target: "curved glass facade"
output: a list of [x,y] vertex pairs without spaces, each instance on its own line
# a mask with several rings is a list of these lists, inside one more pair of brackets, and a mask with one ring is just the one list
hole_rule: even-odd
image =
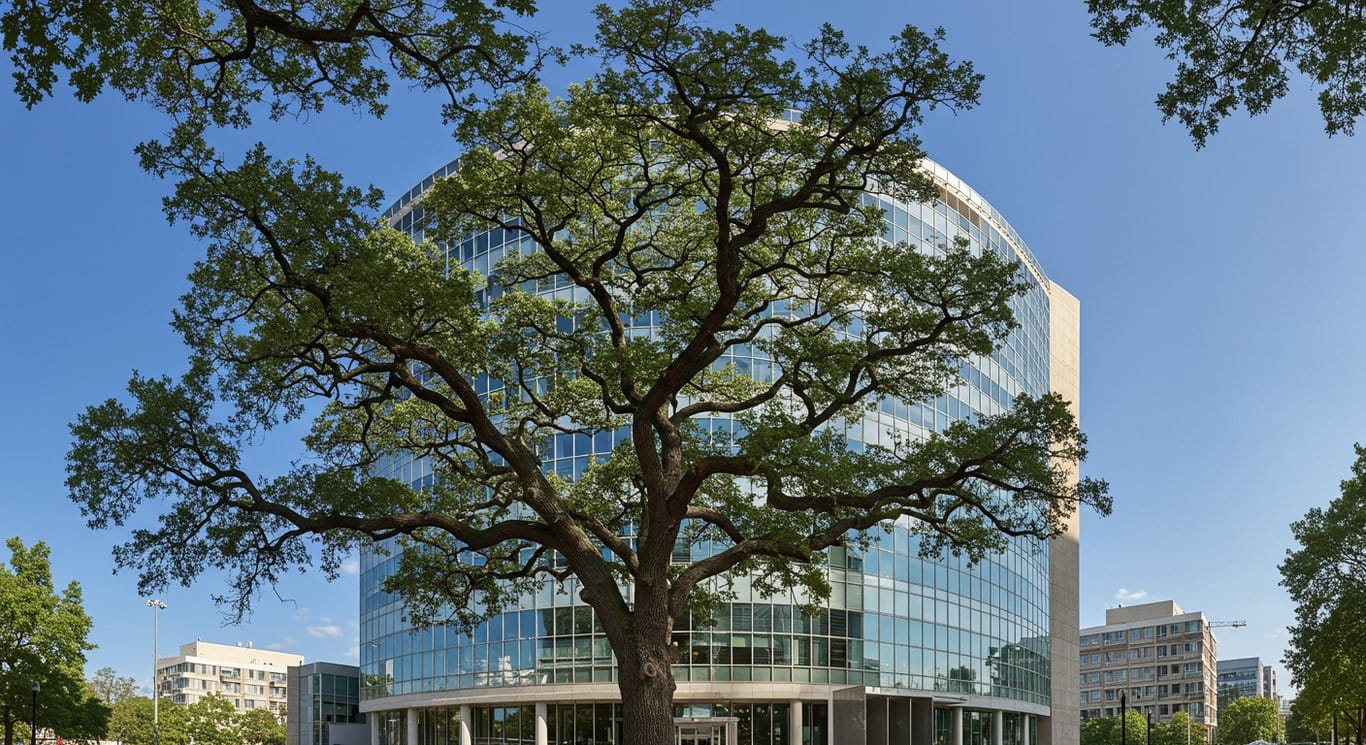
[[[1025,538],[974,566],[952,556],[922,559],[916,537],[903,524],[876,535],[867,551],[833,549],[828,573],[833,595],[816,617],[805,615],[791,598],[762,597],[741,580],[737,598],[714,619],[679,618],[675,634],[679,716],[744,717],[743,743],[826,741],[811,728],[834,715],[834,710],[805,706],[805,713],[790,711],[797,702],[772,700],[772,684],[802,684],[790,690],[842,689],[854,686],[922,693],[935,700],[962,700],[977,708],[1039,713],[1050,704],[1050,573],[1048,548]],[[616,681],[612,650],[572,580],[558,587],[548,583],[467,634],[445,626],[415,630],[407,624],[401,600],[384,592],[381,585],[398,558],[365,551],[361,563],[361,667],[366,710],[381,712],[427,700],[448,705],[474,693],[485,702],[494,691],[509,705],[532,695],[541,702],[553,689],[561,702],[582,700],[575,690]],[[1019,326],[992,356],[961,360],[958,385],[936,400],[913,404],[889,399],[847,431],[850,448],[890,441],[888,432],[920,438],[959,419],[999,413],[1019,394],[1044,395],[1050,388],[1050,292],[1036,260],[1001,215],[965,184],[937,164],[925,164],[941,188],[933,204],[908,204],[869,194],[886,212],[886,240],[932,250],[962,237],[976,248],[1020,260],[1029,289],[1013,305]],[[576,478],[596,455],[607,453],[624,433],[602,432],[594,436],[558,435],[543,456],[546,467],[565,477]],[[474,236],[449,250],[450,262],[487,275],[505,253],[520,251],[519,236],[496,230]],[[522,735],[526,706],[483,707],[471,714],[475,742],[533,742]],[[422,742],[456,742],[444,709],[427,707],[420,721],[379,717],[383,739],[402,743],[398,730],[418,725]],[[422,240],[422,194],[454,168],[451,163],[394,203],[385,216],[392,224]],[[725,360],[758,379],[770,379],[771,365],[761,355],[739,348]],[[416,461],[395,465],[394,475],[418,486],[430,484],[430,470]],[[584,712],[553,703],[547,715],[556,734]],[[613,715],[612,704],[596,704],[585,725],[597,733]],[[1009,742],[1028,742],[1023,718],[1005,724]],[[685,562],[709,546],[678,546],[676,559]],[[552,732],[550,742],[619,742],[558,736]],[[965,733],[986,732],[970,710]],[[936,715],[936,731],[948,735],[948,719]],[[709,427],[732,428],[732,421],[715,417]],[[787,732],[793,721],[804,722],[802,735]],[[634,324],[649,327],[656,320],[648,313]],[[571,293],[573,288],[546,288],[547,293]],[[724,697],[704,693],[723,686]]]

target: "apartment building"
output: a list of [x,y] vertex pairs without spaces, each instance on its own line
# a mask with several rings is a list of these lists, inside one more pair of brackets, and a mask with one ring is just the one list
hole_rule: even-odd
[[1185,711],[1194,723],[1206,725],[1206,739],[1217,724],[1216,642],[1204,613],[1183,611],[1174,601],[1167,600],[1106,610],[1106,625],[1080,629],[1080,719],[1119,716],[1122,698],[1127,707],[1152,718],[1154,724],[1169,720],[1175,713]]
[[158,658],[156,680],[158,696],[183,704],[192,704],[210,694],[217,694],[233,703],[239,711],[263,708],[271,711],[284,720],[286,716],[288,667],[303,664],[303,655],[255,648],[251,642],[228,645],[196,641],[180,646],[178,656]]

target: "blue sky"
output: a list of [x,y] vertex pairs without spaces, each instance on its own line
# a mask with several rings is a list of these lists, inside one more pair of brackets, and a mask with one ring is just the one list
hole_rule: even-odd
[[[1171,68],[1151,45],[1107,50],[1091,39],[1082,3],[963,2],[926,4],[853,0],[840,3],[722,2],[717,23],[740,21],[803,39],[828,20],[874,48],[902,24],[946,28],[951,54],[973,61],[987,77],[980,108],[956,115],[936,114],[922,132],[929,153],[992,201],[1028,242],[1050,276],[1082,302],[1082,420],[1092,445],[1085,472],[1110,480],[1116,502],[1111,518],[1083,517],[1081,624],[1101,624],[1107,606],[1170,598],[1211,618],[1247,620],[1247,628],[1218,632],[1220,657],[1280,658],[1292,610],[1274,569],[1291,542],[1288,523],[1336,495],[1366,414],[1356,381],[1362,368],[1366,211],[1366,140],[1325,137],[1312,96],[1303,86],[1257,120],[1237,116],[1198,153],[1178,126],[1163,126],[1152,101]],[[120,392],[131,370],[176,371],[185,355],[166,324],[200,248],[180,225],[168,227],[158,205],[169,186],[139,171],[131,147],[163,126],[145,107],[106,96],[88,106],[59,98],[28,112],[9,96],[0,98],[0,218],[3,222],[0,323],[7,349],[0,367],[0,534],[51,543],[57,577],[81,582],[94,626],[90,670],[107,665],[145,682],[150,670],[151,618],[130,574],[111,574],[109,552],[122,534],[89,531],[63,489],[67,424],[83,406]],[[162,654],[196,638],[285,648],[313,659],[346,659],[356,653],[356,577],[347,572],[335,583],[298,575],[259,601],[251,624],[227,628],[209,599],[222,580],[210,574],[193,588],[171,588],[161,623]],[[311,154],[354,179],[398,195],[454,154],[432,102],[403,95],[387,118],[377,123],[340,111],[252,130],[281,154]],[[564,3],[531,23],[566,44],[588,29],[586,4]],[[266,473],[287,460],[295,444],[283,437],[269,441],[254,465]]]

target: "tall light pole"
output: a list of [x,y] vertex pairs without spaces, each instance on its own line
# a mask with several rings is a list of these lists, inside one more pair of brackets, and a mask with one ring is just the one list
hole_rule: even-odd
[[1120,690],[1121,716],[1121,745],[1127,745],[1127,703],[1125,690]]
[[31,690],[32,694],[31,715],[31,720],[30,745],[37,742],[37,738],[36,715],[37,701],[40,691],[40,684],[35,681],[32,685]]
[[145,604],[152,609],[154,622],[153,666],[152,687],[152,697],[154,708],[153,737],[153,745],[159,745],[159,694],[156,677],[158,657],[159,611],[164,609],[168,606],[160,599],[148,599]]

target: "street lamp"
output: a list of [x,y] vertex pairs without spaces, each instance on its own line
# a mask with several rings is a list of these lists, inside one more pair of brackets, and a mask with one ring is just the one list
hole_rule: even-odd
[[40,692],[40,684],[36,681],[32,684],[31,693],[32,691],[31,719],[30,723],[31,727],[30,740],[31,745],[37,741],[36,712],[38,696]]
[[1121,713],[1121,745],[1127,745],[1127,703],[1125,691],[1121,689],[1120,693]]
[[153,737],[153,745],[159,745],[159,694],[156,677],[157,673],[158,652],[159,618],[158,611],[164,609],[168,606],[160,599],[148,599],[145,604],[152,609],[154,622],[153,666],[152,687],[152,697],[154,708]]

